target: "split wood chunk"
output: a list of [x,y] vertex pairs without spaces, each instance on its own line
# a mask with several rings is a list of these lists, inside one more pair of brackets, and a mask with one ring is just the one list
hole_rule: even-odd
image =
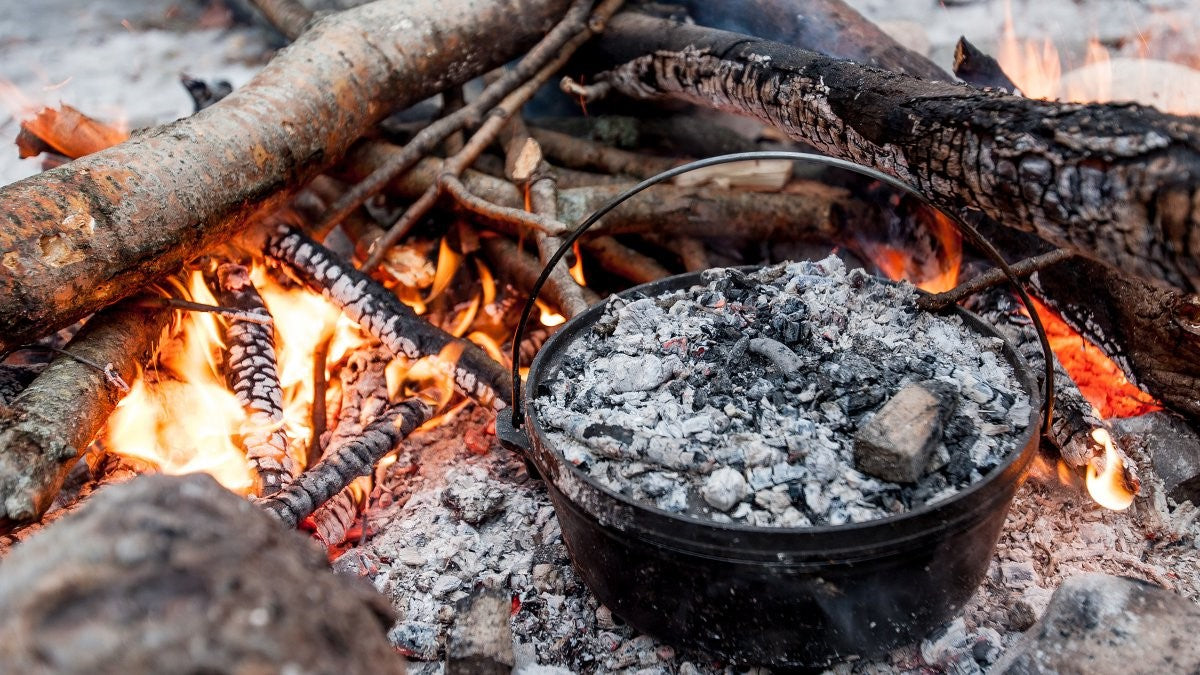
[[32,536],[0,563],[0,662],[6,672],[39,673],[238,673],[309,672],[354,674],[404,673],[404,665],[385,638],[393,616],[389,604],[366,583],[331,573],[324,553],[298,533],[285,530],[252,504],[227,491],[205,474],[184,477],[144,476],[100,490],[80,509]]
[[1200,631],[1200,607],[1180,596],[1146,582],[1128,578],[1096,574],[1068,578],[1054,594],[1041,620],[1004,654],[989,672],[1002,675],[1068,673],[1086,673],[1100,675],[1138,673],[1200,672],[1200,644],[1194,638]]
[[251,82],[201,113],[147,132],[121,144],[0,189],[0,315],[0,349],[6,349],[69,324],[177,270],[182,263],[227,239],[339,159],[360,136],[389,114],[506,63],[539,38],[564,14],[568,0],[509,0],[503,3],[468,0],[380,0],[317,21],[294,44],[282,50]]
[[482,590],[466,598],[461,603],[461,610],[448,636],[445,669],[446,675],[507,675],[513,671],[514,658],[510,620],[513,605],[508,597],[495,591]]
[[953,399],[949,396],[950,392],[933,382],[906,385],[888,401],[855,436],[855,460],[858,470],[882,479],[900,483],[916,483],[924,473],[931,455],[941,440],[944,421],[953,410]]

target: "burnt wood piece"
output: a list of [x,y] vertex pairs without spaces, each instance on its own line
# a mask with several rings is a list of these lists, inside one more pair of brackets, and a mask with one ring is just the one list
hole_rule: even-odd
[[[1134,464],[1117,441],[1117,435],[1109,422],[1098,417],[1092,405],[1083,395],[1057,358],[1054,358],[1055,380],[1055,399],[1051,428],[1043,430],[1043,435],[1059,452],[1064,461],[1074,468],[1085,469],[1092,458],[1105,458],[1105,447],[1093,435],[1094,430],[1101,429],[1107,432],[1124,464],[1126,486],[1135,494],[1141,485]],[[994,288],[974,298],[968,306],[1009,340],[1038,377],[1038,386],[1042,387],[1045,361],[1040,342],[1028,316],[1023,313],[1015,296],[1005,288]]]
[[369,475],[375,464],[417,427],[429,419],[433,411],[432,406],[417,397],[388,407],[358,437],[331,448],[317,465],[302,474],[289,485],[274,495],[258,503],[281,522],[290,527],[294,527],[323,503],[337,494],[359,476]]
[[954,58],[954,74],[965,82],[978,87],[988,87],[1001,89],[1009,93],[1019,93],[1017,87],[1001,68],[999,64],[994,58],[978,49],[963,36],[956,44]]
[[930,80],[954,81],[952,76],[925,57],[901,45],[876,25],[841,0],[723,0],[719,2],[708,0],[683,0],[682,4],[688,8],[690,16],[699,24],[705,26],[720,26],[783,43]]
[[266,255],[287,265],[310,289],[323,294],[394,355],[417,359],[441,354],[457,388],[468,397],[485,406],[499,408],[509,405],[511,386],[509,372],[473,343],[452,336],[419,317],[393,294],[377,282],[338,258],[327,249],[290,226],[280,225],[263,250]]
[[[501,280],[507,282],[523,293],[527,293],[533,286],[542,269],[541,262],[523,250],[513,241],[505,237],[489,236],[480,238],[481,250],[490,267],[496,271]],[[565,315],[564,302],[557,293],[557,289],[548,285],[543,288],[540,297]],[[584,298],[590,305],[599,302],[600,298],[589,289],[584,288]]]
[[263,673],[295,671],[358,675],[404,673],[403,661],[390,646],[385,634],[395,617],[389,603],[362,580],[332,573],[322,551],[301,535],[289,531],[203,473],[184,477],[144,476],[99,490],[83,507],[31,536],[0,562],[0,662],[7,673]]
[[1060,246],[1135,275],[1184,290],[1200,289],[1200,209],[1192,206],[1200,190],[1200,119],[1165,114],[1151,108],[1130,104],[1069,104],[1039,101],[883,71],[748,36],[629,14],[616,16],[597,44],[615,67],[604,76],[615,89],[634,98],[681,100],[755,117],[824,152],[880,169],[916,187],[944,210],[978,209],[1001,224],[1032,232]]
[[6,405],[12,401],[44,371],[46,364],[0,364],[0,406]]
[[[263,497],[275,493],[299,471],[288,454],[288,439],[283,427],[283,393],[279,378],[275,347],[274,326],[230,319],[225,332],[226,340],[225,370],[227,383],[248,415],[245,425],[249,430],[241,437],[241,444],[255,473],[255,493]],[[252,283],[246,266],[235,263],[223,263],[216,270],[215,296],[221,305],[270,318],[270,313]]]
[[[336,419],[333,429],[321,443],[320,448],[337,448],[363,435],[364,431],[389,405],[386,369],[389,359],[385,350],[377,345],[351,353],[338,372],[341,394],[336,411]],[[370,492],[370,486],[354,481],[317,507],[303,525],[311,528],[316,538],[330,549],[342,543],[359,515],[365,492]],[[323,453],[310,461],[309,468],[315,467],[324,457]]]
[[232,236],[258,214],[265,213],[342,156],[352,143],[394,109],[405,107],[505,63],[542,36],[564,12],[568,0],[513,0],[481,3],[474,0],[382,0],[316,21],[292,46],[284,49],[249,83],[203,112],[138,135],[129,141],[0,189],[0,298],[0,352],[71,323],[178,269],[182,263]]
[[[8,405],[0,407],[0,530],[8,523],[35,520],[49,507],[75,462],[93,440],[125,393],[114,379],[100,370],[65,355],[58,355],[43,372]],[[66,346],[66,350],[103,367],[112,364],[111,373],[126,383],[133,382],[139,368],[155,349],[171,315],[169,310],[140,308],[135,298],[98,312]]]
[[910,383],[895,393],[855,435],[855,466],[864,473],[897,483],[915,483],[925,474],[929,459],[942,439],[944,423],[953,411],[953,396],[947,396],[936,383]]

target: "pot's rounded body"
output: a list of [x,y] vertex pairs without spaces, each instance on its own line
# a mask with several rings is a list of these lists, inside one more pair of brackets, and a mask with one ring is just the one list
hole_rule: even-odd
[[[604,310],[598,306],[573,319],[547,342],[530,369],[525,400],[529,457],[546,482],[574,565],[598,599],[637,629],[678,647],[693,648],[738,663],[778,666],[823,666],[855,655],[869,658],[920,638],[958,612],[982,581],[1013,497],[1036,450],[1041,424],[1040,397],[1028,367],[1007,342],[1003,352],[1030,397],[1032,416],[1015,450],[983,479],[943,501],[896,516],[850,525],[793,529],[733,525],[670,513],[631,500],[601,486],[549,446],[534,409],[539,383],[552,376],[570,342],[588,331]],[[621,294],[651,296],[701,283],[698,272],[674,277],[631,289]],[[989,337],[1001,336],[970,313],[960,312],[967,325]]]

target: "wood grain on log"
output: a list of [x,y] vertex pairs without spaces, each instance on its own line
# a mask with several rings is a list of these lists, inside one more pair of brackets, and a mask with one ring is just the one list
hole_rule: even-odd
[[68,324],[144,286],[231,235],[262,210],[278,205],[289,188],[297,188],[339,158],[365,131],[396,108],[409,105],[506,62],[537,39],[563,13],[568,0],[507,0],[484,3],[467,0],[382,0],[318,21],[249,83],[220,102],[193,116],[147,132],[125,143],[0,189],[0,294],[7,299],[0,307],[0,350]]
[[1188,290],[1200,289],[1200,121],[1130,104],[1068,104],[1027,99],[883,71],[748,36],[627,14],[616,16],[598,44],[617,67],[606,76],[618,91],[637,98],[672,98],[756,117],[824,152],[880,169],[917,187],[941,207],[953,210],[976,208],[1002,224],[1033,232],[1060,246],[1150,280]]
[[[0,407],[0,528],[8,521],[27,521],[39,517],[50,505],[76,460],[93,440],[125,393],[112,383],[104,372],[61,354],[19,395],[8,405]],[[156,347],[171,314],[168,310],[139,308],[132,299],[95,314],[68,345],[65,350],[103,366],[112,364],[113,371],[125,382],[132,382],[139,369]]]
[[0,662],[7,673],[244,673],[305,672],[353,674],[404,673],[403,661],[390,646],[385,634],[394,617],[389,604],[364,581],[331,573],[324,553],[296,533],[287,531],[250,503],[219,486],[211,477],[201,474],[184,477],[144,476],[101,490],[80,509],[32,536],[0,563]]

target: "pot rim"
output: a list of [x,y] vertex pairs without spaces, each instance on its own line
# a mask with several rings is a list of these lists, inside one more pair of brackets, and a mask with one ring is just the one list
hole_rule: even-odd
[[[1030,442],[1042,432],[1044,402],[1028,363],[1008,340],[979,316],[953,304],[946,310],[960,316],[967,325],[989,337],[999,338],[1003,344],[1003,353],[1013,369],[1017,381],[1025,388],[1030,404],[1030,420],[1005,458],[978,480],[944,500],[925,504],[905,512],[861,522],[793,528],[718,522],[701,516],[667,511],[654,505],[636,501],[601,484],[578,466],[566,460],[547,436],[534,406],[538,397],[534,387],[542,378],[542,370],[584,330],[593,325],[613,298],[625,298],[642,294],[652,297],[661,293],[689,288],[709,269],[672,276],[625,289],[572,318],[548,339],[531,364],[524,386],[525,423],[538,444],[544,447],[559,466],[590,488],[626,507],[691,527],[698,526],[725,533],[760,537],[766,535],[840,535],[910,524],[972,497],[1006,474],[1038,444]],[[568,491],[556,476],[551,478],[567,499],[588,513],[587,507],[568,495]],[[962,521],[961,517],[945,521],[936,527],[923,528],[926,532],[948,528]],[[745,271],[761,269],[766,265],[752,265],[733,268]],[[907,284],[871,275],[881,282],[899,286]],[[918,294],[929,295],[924,290],[913,288]],[[1016,479],[1025,473],[1022,465]],[[899,537],[898,542],[912,537]]]

